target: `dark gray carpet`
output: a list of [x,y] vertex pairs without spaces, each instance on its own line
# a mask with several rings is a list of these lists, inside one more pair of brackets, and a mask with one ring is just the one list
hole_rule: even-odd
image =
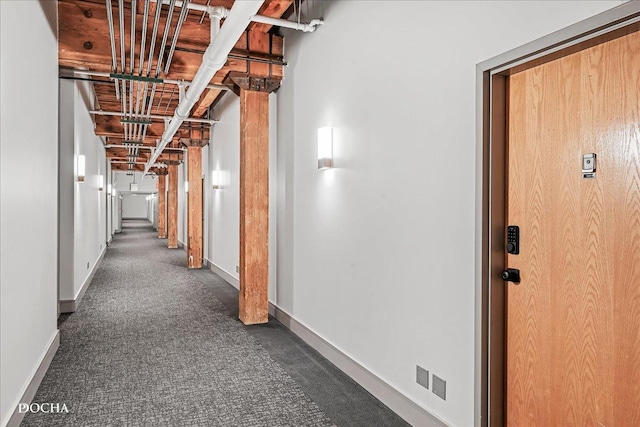
[[332,422],[247,330],[214,295],[213,289],[186,268],[184,251],[166,249],[164,240],[158,240],[144,222],[129,222],[123,232],[116,236],[85,295],[78,312],[64,318],[60,325],[61,345],[35,397],[34,402],[55,402],[67,404],[70,414],[27,414],[22,425],[27,426],[262,426],[331,426]]
[[[268,324],[244,327],[258,341],[298,384],[302,389],[338,426],[351,427],[371,427],[375,426],[394,427],[409,427],[407,423],[335,366],[294,334],[274,318],[270,318]],[[238,318],[238,291],[221,278],[207,269],[193,271],[194,275],[214,289],[216,297],[225,305],[231,317]]]

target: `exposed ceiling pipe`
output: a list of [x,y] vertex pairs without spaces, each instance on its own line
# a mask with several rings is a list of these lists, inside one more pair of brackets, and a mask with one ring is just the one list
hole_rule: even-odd
[[[162,8],[161,5],[157,5],[161,7],[156,7],[156,11],[155,15],[153,28],[152,33],[151,44],[147,63],[146,76],[149,77],[151,73],[152,66],[155,47],[157,38],[157,34],[160,21],[160,16]],[[147,96],[149,85],[146,81],[144,85],[144,90],[142,108],[141,113],[144,117],[146,106],[147,100]],[[144,141],[146,134],[147,126],[144,126],[142,135],[139,139]]]
[[[112,78],[112,73],[106,72],[95,71],[87,70],[67,69],[61,68],[61,73],[73,73],[81,75]],[[187,81],[184,81],[172,79],[162,79],[162,84],[169,84],[176,85],[183,84],[188,87],[191,83]],[[210,84],[206,86],[206,89],[212,89],[217,90],[228,91],[229,88],[222,85]]]
[[[135,57],[136,34],[135,30],[136,18],[135,14],[133,14],[130,24],[131,33],[130,36],[130,71],[132,75],[134,73]],[[133,118],[133,103],[134,82],[130,80],[129,93],[129,119]],[[130,125],[129,128],[132,136],[134,137],[137,129],[137,125]],[[136,4],[136,0],[131,0],[131,5],[132,11],[137,10]]]
[[[149,0],[141,0],[144,1],[143,19],[142,29],[141,46],[139,60],[138,75],[142,75],[142,72],[145,58],[146,50],[146,35],[148,24],[148,18]],[[141,97],[143,85],[139,83],[137,85],[136,100],[135,115],[135,119],[140,119],[140,113]],[[140,136],[140,132],[136,133],[137,138]],[[144,125],[140,125],[140,131]]]
[[[307,23],[300,23],[282,19],[259,15],[254,15],[251,20],[254,22],[260,23],[307,32],[314,32],[318,26],[324,24],[323,19],[314,19]],[[209,6],[200,4],[188,3],[186,6],[188,9],[211,13],[210,11],[216,6]],[[165,4],[169,4],[171,0],[151,0],[151,1]],[[183,1],[179,0],[175,2],[175,6],[180,7],[184,6]]]
[[164,149],[171,141],[184,120],[188,118],[191,110],[213,77],[225,64],[228,56],[234,46],[264,2],[264,0],[235,1],[222,27],[216,35],[216,31],[224,12],[215,7],[215,13],[210,14],[212,22],[212,38],[203,56],[203,61],[185,95],[176,108],[173,118],[166,126],[162,138],[152,156],[146,164],[144,171],[145,175]]
[[[185,118],[184,120],[185,122],[198,123],[210,124],[211,125],[217,123],[217,121],[208,119],[192,118]],[[95,115],[117,116],[121,116],[121,113],[117,112],[104,111],[100,110],[93,110],[89,113]],[[167,120],[171,119],[171,116],[154,115],[146,116],[146,118],[150,119],[161,120]]]
[[306,32],[314,32],[319,25],[323,25],[324,21],[321,19],[314,19],[307,23],[300,23],[287,20],[283,19],[274,18],[266,16],[257,15],[252,18],[253,22],[261,23],[296,30]]
[[[117,73],[117,59],[115,41],[115,32],[113,18],[112,5],[111,0],[106,0],[107,13],[108,23],[110,35],[111,48],[112,60],[112,69],[113,73]],[[116,78],[114,81],[115,87],[116,99],[120,100],[119,82]]]
[[[119,16],[119,34],[120,40],[121,62],[121,67],[122,73],[126,73],[125,63],[126,65],[125,56],[125,45],[124,22],[124,7],[123,0],[118,0]],[[126,105],[126,82],[122,80],[121,94],[122,108],[122,112],[124,118],[127,110]],[[125,139],[129,139],[128,126],[124,126],[124,133]]]
[[[113,144],[108,144],[103,147],[106,148],[129,148],[129,146],[127,145]],[[185,149],[181,148],[176,148],[166,147],[164,150],[168,152],[172,152],[173,153],[178,152],[182,152],[186,151]],[[147,146],[140,146],[139,149],[146,150],[151,150],[155,149],[155,147]]]

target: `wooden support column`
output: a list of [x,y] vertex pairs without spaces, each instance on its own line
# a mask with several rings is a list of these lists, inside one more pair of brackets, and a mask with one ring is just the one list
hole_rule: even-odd
[[[251,64],[248,73],[231,72],[224,81],[240,98],[240,248],[239,270],[240,275],[239,318],[245,324],[268,323],[269,240],[269,94],[280,86],[281,76],[274,76],[271,64]],[[273,49],[273,38],[266,39],[250,30],[247,35],[247,42],[250,50],[267,53],[271,53]]]
[[240,141],[240,275],[239,318],[245,324],[268,323],[269,238],[269,93],[240,89],[241,120]]
[[167,171],[163,169],[158,172],[158,238],[167,238],[167,219],[166,210],[167,206],[166,201],[166,183]]
[[202,238],[203,234],[202,225],[203,212],[202,197],[202,149],[200,145],[191,145],[187,147],[187,173],[189,186],[187,196],[188,200],[187,229],[187,268],[201,268],[203,255]]
[[178,248],[178,231],[177,227],[178,223],[178,202],[177,198],[178,194],[178,164],[176,162],[168,165],[168,186],[167,209],[168,238],[167,247],[170,248]]

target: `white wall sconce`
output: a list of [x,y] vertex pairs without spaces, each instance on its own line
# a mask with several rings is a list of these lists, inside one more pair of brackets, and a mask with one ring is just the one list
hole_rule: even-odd
[[99,191],[103,191],[104,189],[104,177],[103,175],[99,175],[98,178],[98,187]]
[[189,185],[188,181],[185,181],[185,193],[189,191]]
[[112,194],[112,184],[108,184],[107,187],[107,194],[110,195]]
[[211,180],[213,189],[216,190],[221,188],[220,183],[220,176],[219,171],[215,170],[213,170]]
[[327,169],[333,167],[333,129],[330,127],[322,127],[318,129],[318,169]]
[[84,155],[78,155],[77,158],[77,181],[80,182],[84,182],[86,171],[86,160]]

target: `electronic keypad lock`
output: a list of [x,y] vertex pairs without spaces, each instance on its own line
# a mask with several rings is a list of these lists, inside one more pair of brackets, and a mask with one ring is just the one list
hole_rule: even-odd
[[519,241],[520,239],[519,226],[512,225],[507,227],[507,238],[506,249],[507,253],[515,255],[519,254]]

